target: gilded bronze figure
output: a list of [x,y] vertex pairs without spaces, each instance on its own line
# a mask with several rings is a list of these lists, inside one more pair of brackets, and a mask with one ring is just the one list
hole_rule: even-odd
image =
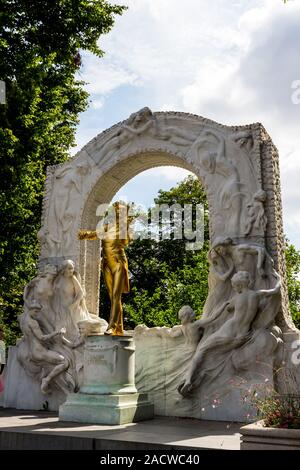
[[109,324],[105,334],[122,336],[124,333],[123,320],[122,293],[128,293],[130,289],[129,282],[128,263],[125,251],[125,248],[131,240],[130,229],[130,224],[135,217],[128,214],[130,206],[118,202],[113,205],[115,212],[114,223],[107,223],[103,224],[102,233],[97,231],[83,230],[79,231],[79,239],[94,240],[100,237],[101,241],[102,255],[101,268],[110,299],[111,305]]

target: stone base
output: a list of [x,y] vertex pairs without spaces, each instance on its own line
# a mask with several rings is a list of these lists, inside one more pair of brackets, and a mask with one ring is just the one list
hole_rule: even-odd
[[132,394],[106,395],[92,395],[80,393],[68,395],[67,401],[59,408],[59,420],[64,421],[79,422],[95,424],[99,424],[118,425],[152,419],[154,415],[154,406],[149,402],[146,394],[140,394],[136,393]]
[[222,373],[212,381],[202,382],[200,387],[190,396],[183,398],[178,391],[178,386],[191,362],[194,351],[186,346],[184,337],[159,336],[154,334],[135,335],[136,355],[136,368],[135,383],[139,393],[147,393],[150,401],[154,403],[154,412],[156,416],[169,416],[193,418],[204,420],[242,422],[254,421],[257,417],[257,412],[250,399],[251,393],[258,390],[262,392],[265,388],[267,394],[273,387],[273,364],[272,359],[266,355],[260,362],[254,362],[248,370],[236,372],[232,370],[231,365],[223,368]]
[[240,431],[242,435],[241,438],[241,450],[300,450],[300,429],[292,429],[274,428],[264,427],[262,419],[261,421],[241,427]]
[[58,411],[59,407],[66,400],[66,395],[61,391],[55,390],[50,394],[44,394],[41,392],[40,383],[32,377],[27,374],[17,359],[17,346],[9,346],[8,361],[4,371],[4,382],[5,386],[4,390],[0,395],[0,406],[7,408],[12,408],[26,410],[39,410]]

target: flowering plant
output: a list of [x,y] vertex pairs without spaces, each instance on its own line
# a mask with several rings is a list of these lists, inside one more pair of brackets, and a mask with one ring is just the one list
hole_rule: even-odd
[[300,429],[300,395],[281,395],[274,392],[270,395],[263,398],[258,398],[254,400],[254,404],[257,410],[258,415],[264,422],[265,427],[283,428],[294,429]]

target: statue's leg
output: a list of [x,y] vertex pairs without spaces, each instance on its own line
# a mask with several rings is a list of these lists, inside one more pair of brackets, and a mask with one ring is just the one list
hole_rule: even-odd
[[112,301],[113,281],[113,276],[111,271],[107,264],[103,268],[103,274],[106,287],[109,295],[110,301],[111,303]]
[[181,395],[186,396],[191,393],[194,387],[195,377],[197,370],[200,375],[200,371],[199,369],[204,358],[204,357],[210,349],[214,349],[216,344],[216,340],[218,339],[218,334],[214,334],[201,344],[201,340],[193,357],[192,362],[185,376],[185,380],[178,386],[178,390]]
[[112,334],[123,335],[124,332],[123,327],[123,317],[122,319],[123,312],[121,300],[124,284],[124,273],[122,267],[119,265],[113,275],[112,298],[110,321],[109,323],[108,330],[113,330]]
[[117,323],[116,330],[116,334],[122,336],[124,334],[123,317],[123,308],[121,303],[120,311]]
[[54,367],[50,373],[45,377],[42,379],[41,390],[43,393],[47,393],[49,390],[49,385],[52,380],[58,375],[69,368],[69,364],[68,360],[61,355],[53,351],[48,351],[42,359],[46,364],[50,365],[54,364]]

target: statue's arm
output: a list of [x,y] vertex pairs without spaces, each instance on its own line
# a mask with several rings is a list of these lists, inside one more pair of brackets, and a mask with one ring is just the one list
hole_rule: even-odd
[[165,330],[166,334],[171,337],[178,337],[183,335],[182,325],[176,325],[175,326],[169,329]]
[[209,324],[210,324],[216,320],[218,319],[218,318],[225,309],[229,310],[233,307],[231,305],[232,303],[233,302],[226,301],[220,306],[212,316],[208,317],[202,318],[196,322],[194,323],[196,323],[198,327],[204,327]]
[[41,341],[45,342],[48,341],[57,336],[60,334],[60,331],[53,331],[55,332],[46,335],[42,335]]
[[133,128],[129,126],[125,125],[122,127],[131,133],[135,135],[138,135],[142,133],[147,130],[147,129],[151,127],[152,123],[153,122],[149,121],[142,126],[136,129]]
[[70,348],[74,349],[83,344],[84,340],[85,339],[83,335],[80,335],[77,339],[72,342],[73,341],[69,341],[66,337],[62,336],[62,342],[67,346]]
[[229,268],[222,274],[217,271],[213,263],[210,264],[210,268],[212,272],[215,276],[218,279],[224,282],[225,281],[227,280],[232,273],[234,269],[234,264],[230,257],[229,262],[230,265]]
[[257,291],[257,295],[261,298],[261,297],[270,296],[276,294],[280,292],[281,284],[281,279],[279,274],[278,273],[274,274],[274,275],[277,280],[277,282],[274,288],[266,290],[261,290]]
[[60,334],[65,332],[65,330],[63,327],[61,330],[52,332],[52,333],[44,335],[40,327],[36,321],[35,322],[31,322],[29,325],[30,328],[35,337],[41,342],[46,342],[59,335]]
[[259,272],[261,272],[265,257],[265,249],[262,247],[256,246],[252,246],[247,244],[243,244],[238,246],[238,251],[248,254],[258,255],[257,256],[257,268]]
[[83,230],[85,229],[78,231],[78,239],[81,240],[94,240],[98,239],[98,236],[97,231],[89,230]]
[[41,342],[45,342],[51,339],[58,334],[57,333],[57,332],[46,335],[43,334],[37,322],[33,322],[29,325],[32,332],[37,339]]

